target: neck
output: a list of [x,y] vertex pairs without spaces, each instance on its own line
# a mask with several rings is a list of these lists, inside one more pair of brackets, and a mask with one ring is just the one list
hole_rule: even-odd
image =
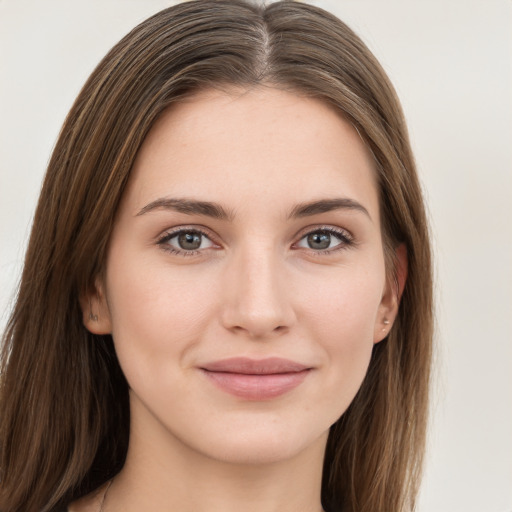
[[129,450],[124,468],[115,479],[105,501],[104,512],[149,510],[191,512],[284,512],[322,512],[320,499],[323,458],[327,437],[327,433],[304,449],[287,457],[258,463],[225,461],[212,458],[192,449],[183,442],[172,435],[161,425],[157,428],[146,423],[157,421],[148,417],[144,421],[132,422]]

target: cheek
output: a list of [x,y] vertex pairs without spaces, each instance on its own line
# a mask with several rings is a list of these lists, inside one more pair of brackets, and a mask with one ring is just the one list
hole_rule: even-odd
[[197,342],[211,314],[212,307],[215,303],[212,288],[209,284],[208,276],[191,276],[189,270],[185,268],[172,269],[161,265],[156,265],[154,260],[150,263],[143,260],[131,261],[127,258],[118,258],[114,252],[111,260],[110,271],[107,277],[107,294],[112,322],[112,333],[120,363],[126,372],[130,371],[125,366],[156,368],[170,363],[175,364],[181,360],[183,353]]
[[314,329],[326,339],[343,337],[361,341],[373,341],[373,331],[384,289],[385,274],[383,265],[365,266],[373,269],[373,273],[366,270],[363,264],[362,268],[350,267],[338,269],[320,279],[316,276],[309,282],[304,283],[295,293],[303,297],[303,313],[314,325]]
[[335,411],[334,421],[345,411],[357,392],[366,374],[373,348],[374,327],[378,314],[383,288],[384,273],[379,271],[370,276],[365,272],[340,272],[340,279],[326,280],[321,287],[308,289],[315,290],[309,295],[308,306],[304,308],[303,315],[307,323],[308,335],[314,339],[322,351],[326,370],[326,402],[330,401]]

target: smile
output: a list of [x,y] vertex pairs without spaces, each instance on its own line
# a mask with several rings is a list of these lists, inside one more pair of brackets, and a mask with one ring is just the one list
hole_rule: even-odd
[[269,358],[261,360],[254,360],[247,358],[233,358],[206,364],[201,367],[204,375],[220,389],[235,396],[249,400],[265,400],[277,397],[286,393],[300,385],[310,372],[311,368],[290,360],[278,358]]

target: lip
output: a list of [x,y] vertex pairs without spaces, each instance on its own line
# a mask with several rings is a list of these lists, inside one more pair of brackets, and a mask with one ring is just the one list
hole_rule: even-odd
[[280,396],[299,386],[307,376],[312,368],[291,360],[275,357],[257,360],[243,357],[238,357],[211,362],[201,366],[200,369],[207,378],[220,389],[235,396],[249,400],[266,400]]

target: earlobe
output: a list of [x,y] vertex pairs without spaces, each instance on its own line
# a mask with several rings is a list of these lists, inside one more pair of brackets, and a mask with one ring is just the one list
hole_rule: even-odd
[[111,322],[110,313],[102,284],[99,279],[96,279],[94,288],[80,296],[80,304],[82,312],[83,322],[88,331],[94,334],[111,334]]
[[393,278],[394,283],[388,282],[382,298],[377,317],[374,332],[374,343],[378,343],[387,337],[393,325],[397,315],[400,302],[406,283],[408,272],[408,263],[407,250],[405,244],[400,244],[397,248],[395,254],[395,266]]

